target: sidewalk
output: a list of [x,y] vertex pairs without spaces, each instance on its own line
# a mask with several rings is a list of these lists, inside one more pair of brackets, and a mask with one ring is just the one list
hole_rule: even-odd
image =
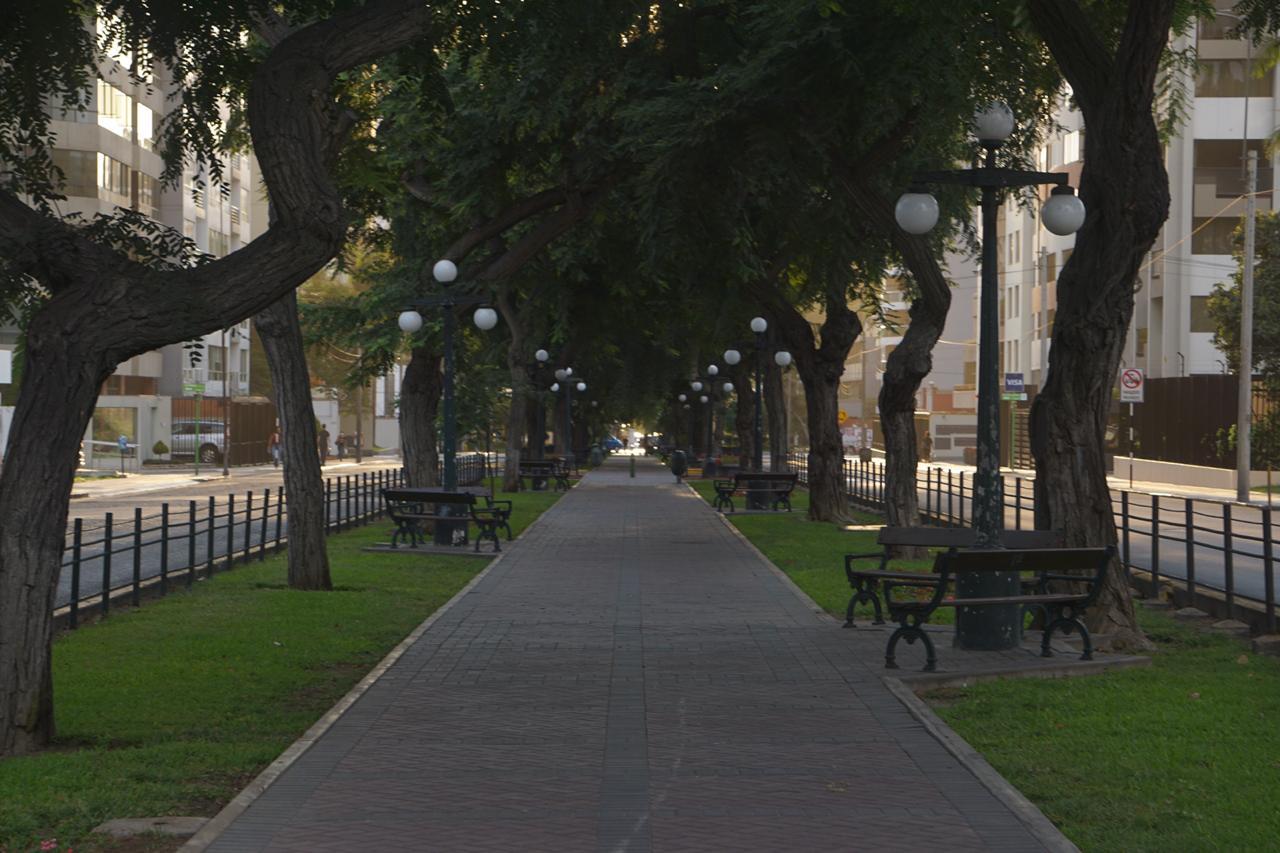
[[[1233,503],[1237,502],[1234,489],[1220,489],[1208,487],[1194,487],[1162,482],[1134,480],[1131,486],[1127,477],[1108,475],[1108,484],[1113,491],[1130,491],[1143,494],[1154,494]],[[974,466],[942,461],[920,463],[920,468],[937,468],[956,472],[965,471],[967,478],[972,478],[976,470]],[[1036,476],[1034,469],[1012,469],[1002,466],[1000,472],[1006,476],[1016,476],[1028,481],[1034,481]],[[1249,505],[1261,507],[1269,505],[1266,492],[1252,492]],[[1274,504],[1280,505],[1280,495],[1273,495]],[[1280,476],[1276,482],[1280,486]]]
[[[224,477],[220,465],[202,465],[198,477],[194,472],[194,466],[176,467],[158,467],[130,473],[123,477],[96,477],[79,480],[73,484],[72,498],[95,497],[108,497],[147,492],[205,482],[224,482],[253,477],[260,477],[273,472],[282,477],[282,469],[268,464],[230,467],[229,476]],[[348,473],[400,466],[401,460],[397,455],[367,456],[362,463],[356,463],[353,458],[330,462],[322,467],[322,476],[340,472]],[[76,474],[97,474],[96,470]]]
[[1033,808],[984,781],[935,735],[937,722],[921,720],[882,680],[883,633],[845,631],[803,597],[702,501],[656,465],[643,464],[633,480],[619,459],[585,478],[467,589],[435,616],[395,662],[243,811],[234,804],[184,849],[219,851],[483,850],[508,851],[1013,850],[1073,849]]

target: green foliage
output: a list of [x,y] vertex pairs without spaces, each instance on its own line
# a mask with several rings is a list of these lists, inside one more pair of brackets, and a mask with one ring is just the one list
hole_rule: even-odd
[[152,453],[158,456],[163,456],[170,453],[170,448],[162,441],[157,441],[152,448]]
[[[1273,211],[1259,211],[1256,216],[1252,369],[1271,387],[1280,388],[1280,270],[1280,215]],[[1225,355],[1229,367],[1234,373],[1240,369],[1240,295],[1243,261],[1243,222],[1233,236],[1233,253],[1240,267],[1232,275],[1232,283],[1216,285],[1209,299],[1207,312],[1215,327],[1213,342]]]

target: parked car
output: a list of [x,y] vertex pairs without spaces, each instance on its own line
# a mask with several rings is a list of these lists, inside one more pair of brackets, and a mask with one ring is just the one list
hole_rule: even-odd
[[604,448],[609,451],[616,451],[624,449],[624,444],[621,440],[614,436],[609,436],[604,441]]
[[201,462],[209,464],[221,463],[225,446],[224,442],[230,440],[229,429],[224,437],[224,424],[222,420],[211,420],[202,418],[198,423],[195,419],[185,419],[175,420],[172,425],[171,456],[176,457],[198,457]]

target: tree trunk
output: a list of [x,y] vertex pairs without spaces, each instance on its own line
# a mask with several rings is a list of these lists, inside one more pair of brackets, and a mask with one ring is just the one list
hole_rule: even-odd
[[[1071,257],[1058,274],[1058,304],[1046,383],[1033,405],[1031,419],[1032,448],[1036,461],[1036,527],[1063,530],[1069,546],[1115,545],[1117,538],[1103,452],[1105,428],[1116,376],[1134,306],[1134,285],[1140,265],[1167,217],[1170,201],[1162,148],[1153,115],[1154,89],[1172,18],[1174,0],[1132,0],[1115,54],[1096,36],[1093,19],[1075,4],[1054,0],[1030,0],[1031,24],[1045,41],[1072,87],[1088,128],[1079,194],[1088,212]],[[1149,645],[1138,626],[1126,580],[1118,560],[1112,567],[1098,605],[1090,610],[1090,626],[1107,636],[1111,648],[1124,649]]]
[[805,393],[806,410],[809,424],[808,485],[810,504],[809,517],[813,520],[840,522],[848,519],[848,503],[843,473],[843,445],[838,423],[840,378],[843,372],[841,362],[841,370],[833,372],[827,368],[800,374]]
[[845,361],[862,328],[856,313],[848,307],[845,284],[848,269],[833,269],[824,301],[825,315],[818,337],[804,315],[785,298],[781,290],[771,284],[760,282],[751,291],[769,307],[771,327],[777,328],[778,340],[788,347],[805,391],[809,447],[808,458],[809,519],[822,521],[843,522],[849,519],[843,479],[843,450],[838,421],[838,394]]
[[437,414],[443,388],[443,376],[441,370],[442,355],[425,345],[414,348],[402,382],[400,403],[401,421],[401,438],[406,476],[410,487],[431,487],[439,484],[439,462],[437,454],[436,426]]
[[[862,175],[842,170],[837,176],[846,193],[867,222],[889,238],[917,284],[919,292],[910,309],[910,321],[900,343],[889,355],[878,401],[886,457],[884,489],[887,521],[890,526],[918,526],[920,522],[916,476],[919,461],[914,419],[916,394],[922,381],[932,370],[932,351],[943,331],[951,303],[951,291],[932,247],[923,239],[906,234],[896,223],[892,206]],[[924,557],[925,549],[905,548],[899,550],[899,556],[910,558]]]
[[306,590],[332,590],[325,537],[326,529],[324,489],[319,457],[309,374],[298,316],[296,292],[292,292],[252,318],[267,357],[276,394],[276,404],[283,442],[283,477],[288,498],[288,583],[291,588]]
[[769,363],[764,371],[765,399],[770,459],[770,470],[774,472],[783,472],[789,470],[787,463],[787,426],[788,416],[783,385],[782,370],[775,363]]
[[279,41],[255,70],[246,103],[254,148],[278,213],[278,223],[243,249],[195,268],[157,270],[94,242],[65,223],[30,208],[14,194],[0,190],[0,247],[12,272],[35,275],[52,295],[28,326],[25,370],[0,481],[0,758],[37,749],[52,738],[51,619],[79,444],[102,384],[118,364],[131,357],[232,325],[270,306],[323,266],[340,248],[349,222],[330,170],[351,126],[345,112],[329,93],[336,75],[421,39],[437,18],[434,8],[406,2],[368,4],[301,28]]
[[[95,405],[99,388],[116,367],[54,320],[51,312],[36,316],[27,332],[25,371],[0,475],[0,755],[9,756],[33,752],[48,744],[54,734],[53,691],[51,668],[52,617],[63,550],[69,500],[79,447]],[[86,321],[93,316],[93,304],[84,302],[79,312]]]
[[523,448],[525,441],[525,432],[529,411],[529,376],[527,367],[521,356],[519,343],[513,338],[508,353],[508,365],[512,382],[511,400],[508,414],[503,477],[503,490],[509,492],[517,491],[519,486],[519,464],[523,457]]
[[738,365],[727,368],[735,389],[736,399],[734,410],[734,420],[739,452],[739,470],[748,471],[752,469],[753,451],[755,441],[753,408],[754,402],[751,373],[745,358]]

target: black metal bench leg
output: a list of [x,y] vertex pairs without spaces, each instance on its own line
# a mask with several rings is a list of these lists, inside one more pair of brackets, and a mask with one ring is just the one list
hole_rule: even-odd
[[1072,628],[1080,632],[1083,650],[1080,660],[1088,661],[1093,659],[1093,651],[1090,634],[1087,628],[1080,619],[1075,617],[1059,616],[1046,624],[1043,634],[1041,657],[1052,657],[1053,655],[1050,645],[1053,631],[1059,627],[1063,628],[1064,636]]
[[862,589],[855,589],[846,610],[846,621],[844,627],[854,627],[854,611],[857,604],[862,603],[869,603],[873,606],[875,615],[873,624],[878,625],[884,624],[881,606],[878,597],[874,591]]
[[902,625],[892,634],[887,644],[885,656],[885,669],[897,669],[895,650],[896,645],[899,639],[906,639],[909,645],[914,643],[916,639],[920,639],[924,644],[926,652],[926,663],[922,670],[926,672],[935,672],[937,659],[934,644],[921,627]]

